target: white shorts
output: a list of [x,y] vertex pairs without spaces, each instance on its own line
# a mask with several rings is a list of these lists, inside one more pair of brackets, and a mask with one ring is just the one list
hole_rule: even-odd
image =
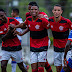
[[12,56],[16,62],[19,63],[23,61],[22,56],[22,50],[18,51],[6,51],[2,50],[0,55],[3,57],[1,57],[1,61],[4,60],[9,60]]
[[57,66],[62,66],[60,65],[64,66],[64,61],[63,63],[64,59],[64,52],[54,52],[54,65]]
[[31,54],[30,58],[31,64],[33,63],[42,62],[46,62],[47,56],[47,51],[44,51],[40,52],[31,52]]

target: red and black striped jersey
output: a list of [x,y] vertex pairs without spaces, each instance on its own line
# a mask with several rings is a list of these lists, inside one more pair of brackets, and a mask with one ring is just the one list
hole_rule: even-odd
[[54,40],[53,38],[54,51],[59,52],[63,52],[65,48],[66,43],[68,38],[69,33],[69,29],[72,29],[72,24],[70,20],[65,18],[61,16],[61,18],[57,23],[54,19],[54,17],[50,17],[49,19],[50,27],[52,31],[53,36]]
[[[14,36],[12,33],[11,36],[12,37],[10,37],[6,40],[3,42],[2,40],[2,50],[6,50],[9,51],[7,50],[12,51],[17,50],[21,49],[21,44],[18,38],[16,37],[18,36]],[[8,25],[12,24],[16,25],[20,23],[15,19],[11,17],[7,17],[8,21],[7,23],[1,24],[0,25],[0,34],[3,35],[7,33],[8,31]],[[20,49],[18,49],[18,48],[19,48]]]
[[30,16],[26,18],[25,25],[26,23],[29,28],[30,32],[30,50],[34,52],[37,51],[35,52],[40,51],[44,51],[48,49],[48,35],[47,30],[49,27],[49,21],[48,23],[47,19],[43,18],[39,19],[38,18],[34,21],[33,22],[32,16]]

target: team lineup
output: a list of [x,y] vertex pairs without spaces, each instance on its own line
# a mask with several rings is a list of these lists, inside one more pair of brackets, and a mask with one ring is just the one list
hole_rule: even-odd
[[[46,32],[50,29],[52,31],[53,39],[54,55],[54,65],[56,68],[56,72],[72,72],[72,50],[71,46],[72,38],[72,22],[68,19],[61,16],[62,12],[63,12],[62,7],[62,6],[58,4],[54,5],[53,9],[52,10],[53,16],[51,17],[47,17],[49,16],[45,13],[40,11],[39,8],[38,4],[35,2],[31,2],[28,4],[28,8],[29,12],[26,13],[26,20],[23,22],[22,18],[19,17],[19,10],[18,8],[12,9],[11,16],[13,17],[8,17],[6,16],[6,12],[2,9],[0,9],[0,37],[2,41],[1,60],[1,72],[7,72],[7,70],[6,70],[9,59],[11,58],[12,60],[11,64],[12,68],[12,72],[16,72],[16,64],[18,65],[19,69],[23,72],[28,72],[29,66],[30,65],[26,65],[23,60],[22,54],[22,50],[21,41],[22,41],[21,36],[26,34],[26,33],[30,31],[30,61],[32,72],[44,72],[44,67],[46,71],[47,72],[53,72],[53,71],[50,65],[47,60],[47,51],[50,45],[50,40],[48,36],[48,32]],[[23,28],[24,30],[24,31],[22,30]],[[70,30],[70,34],[69,32]]]

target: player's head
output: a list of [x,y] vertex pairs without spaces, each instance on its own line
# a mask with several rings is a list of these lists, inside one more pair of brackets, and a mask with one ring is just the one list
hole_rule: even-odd
[[31,7],[30,12],[31,16],[36,17],[38,16],[39,12],[39,6],[37,4],[33,4]]
[[30,11],[32,5],[35,4],[37,5],[37,3],[33,1],[29,3],[28,6],[28,10]]
[[52,11],[53,13],[55,18],[59,18],[61,15],[63,11],[62,12],[62,8],[61,5],[57,4],[55,5],[54,6]]
[[2,9],[0,9],[0,22],[5,23],[7,22],[6,12]]
[[11,12],[12,17],[20,16],[19,15],[19,9],[18,8],[14,8],[13,10],[12,8],[12,14]]

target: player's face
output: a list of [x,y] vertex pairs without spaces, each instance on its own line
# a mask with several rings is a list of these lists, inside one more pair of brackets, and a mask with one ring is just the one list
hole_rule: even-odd
[[37,6],[32,6],[30,12],[31,15],[35,17],[36,16],[39,14],[39,10]]
[[62,11],[61,7],[57,6],[54,6],[54,9],[52,11],[54,15],[55,18],[57,18],[61,16],[62,12]]
[[31,6],[32,5],[28,5],[28,10],[30,13]]
[[6,23],[7,22],[7,18],[5,12],[0,11],[0,22],[2,22]]
[[12,9],[11,16],[14,17],[15,17],[15,14]]

